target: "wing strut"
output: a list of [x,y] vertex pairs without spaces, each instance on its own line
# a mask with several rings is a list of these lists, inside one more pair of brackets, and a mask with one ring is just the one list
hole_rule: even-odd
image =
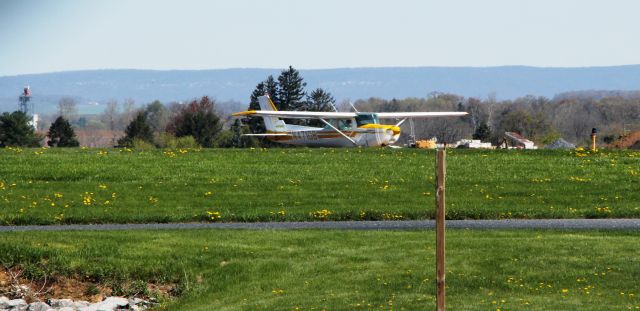
[[408,119],[406,118],[403,119],[396,124],[395,126],[399,127]]
[[334,130],[350,141],[356,146],[357,146],[357,143],[350,137],[345,134],[341,131],[325,120],[321,118],[318,119]]

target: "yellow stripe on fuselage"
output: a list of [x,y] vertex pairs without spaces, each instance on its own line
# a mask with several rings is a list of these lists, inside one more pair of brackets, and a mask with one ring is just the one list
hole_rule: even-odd
[[393,134],[396,135],[400,133],[400,127],[393,125],[372,124],[371,124],[366,124],[361,126],[358,128],[371,129],[384,129],[393,131]]

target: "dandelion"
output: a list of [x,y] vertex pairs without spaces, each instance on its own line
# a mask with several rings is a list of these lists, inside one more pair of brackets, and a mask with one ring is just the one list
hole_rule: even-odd
[[281,295],[284,294],[284,290],[280,289],[273,289],[272,292],[273,293],[277,295]]
[[403,219],[403,216],[401,214],[385,213],[382,215],[384,220],[399,220]]
[[569,290],[565,288],[564,288],[560,290],[562,291],[560,292],[564,293],[568,293]]
[[321,210],[317,211],[316,211],[312,213],[312,216],[317,219],[323,220],[327,220],[332,213],[332,212],[326,209]]
[[92,197],[93,193],[87,192],[85,192],[83,196],[83,204],[87,206],[93,205],[95,201]]
[[220,220],[222,217],[221,213],[217,211],[211,212],[212,211],[207,211],[207,214],[210,220],[215,221]]
[[62,222],[64,219],[64,215],[65,214],[61,213],[59,214],[55,216],[54,215],[54,220],[57,222]]
[[97,186],[101,189],[106,189],[107,187],[108,186],[104,184],[100,184]]
[[365,219],[367,215],[368,214],[364,211],[360,211],[359,215],[361,219]]
[[63,194],[61,193],[56,192],[55,194],[54,192],[54,197],[57,198],[62,198],[63,196]]
[[212,196],[212,192],[210,191],[208,191],[204,193],[205,198],[206,197],[208,197]]
[[154,204],[156,204],[158,202],[158,198],[151,196],[150,195],[148,199],[149,203]]

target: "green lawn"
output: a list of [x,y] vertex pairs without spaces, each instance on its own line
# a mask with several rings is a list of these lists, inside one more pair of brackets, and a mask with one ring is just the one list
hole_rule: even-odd
[[[27,271],[27,276],[76,275],[105,284],[125,280],[139,280],[179,284],[184,294],[164,306],[169,310],[369,310],[415,310],[434,309],[435,279],[434,246],[434,231],[254,231],[232,230],[187,230],[180,231],[84,232],[13,232],[0,234],[0,259],[7,266],[19,265]],[[624,310],[640,308],[640,258],[638,254],[639,232],[531,231],[495,231],[449,230],[447,238],[447,301],[450,310]]]
[[[435,152],[410,149],[272,149],[226,150],[222,149],[133,151],[125,149],[26,149],[0,148],[0,223],[13,224],[217,221],[269,221],[369,219],[424,219],[433,217],[434,186],[433,181]],[[640,217],[640,153],[629,151],[602,151],[596,154],[572,151],[494,151],[450,150],[448,154],[447,215],[450,219],[481,218],[575,218]]]

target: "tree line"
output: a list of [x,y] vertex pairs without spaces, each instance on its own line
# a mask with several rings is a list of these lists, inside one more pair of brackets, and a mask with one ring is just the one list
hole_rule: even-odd
[[[360,111],[384,112],[405,111],[467,111],[469,115],[463,118],[437,118],[404,122],[402,126],[403,134],[399,143],[406,143],[410,138],[421,139],[436,137],[440,142],[451,143],[464,138],[471,138],[498,143],[506,131],[517,132],[541,145],[547,144],[561,138],[577,144],[587,144],[592,128],[598,128],[600,142],[610,143],[627,133],[640,129],[640,92],[602,92],[590,91],[562,93],[551,99],[543,97],[527,96],[511,100],[497,100],[494,95],[483,99],[462,97],[454,94],[433,92],[422,98],[390,99],[373,98],[357,100],[354,106]],[[52,122],[46,134],[48,146],[57,147],[71,147],[79,145],[74,127],[105,129],[105,135],[109,135],[108,144],[112,146],[145,148],[160,147],[239,147],[272,146],[271,142],[241,135],[248,133],[263,133],[265,129],[261,118],[251,118],[242,120],[229,118],[230,111],[222,111],[214,100],[207,96],[184,103],[173,103],[165,104],[155,101],[137,109],[133,100],[126,100],[120,107],[116,101],[107,102],[103,112],[93,119],[78,116],[74,101],[70,98],[61,99],[58,106],[58,115]],[[346,100],[338,104],[330,93],[320,88],[306,91],[307,84],[297,70],[290,66],[281,72],[277,78],[271,75],[256,85],[250,96],[249,110],[259,110],[258,97],[268,93],[278,110],[327,111],[346,111],[353,108]],[[0,114],[0,146],[39,146],[45,137],[36,133],[29,124],[28,116],[17,112]],[[316,120],[287,120],[288,123],[321,126]],[[236,104],[236,111],[244,108]]]
[[[374,98],[356,101],[355,106],[361,111],[467,111],[469,115],[463,118],[436,118],[404,123],[401,128],[405,134],[413,132],[418,139],[436,137],[438,141],[451,143],[461,139],[473,138],[497,144],[506,132],[516,132],[542,146],[561,138],[573,143],[585,145],[589,143],[592,128],[597,128],[599,142],[608,144],[631,132],[640,130],[640,96],[631,96],[605,92],[605,96],[585,96],[580,92],[574,92],[561,94],[551,99],[545,97],[527,96],[511,100],[497,100],[494,95],[484,99],[468,98],[452,94],[433,92],[422,98],[393,99],[389,100]],[[403,135],[402,139],[405,143],[409,135]]]

